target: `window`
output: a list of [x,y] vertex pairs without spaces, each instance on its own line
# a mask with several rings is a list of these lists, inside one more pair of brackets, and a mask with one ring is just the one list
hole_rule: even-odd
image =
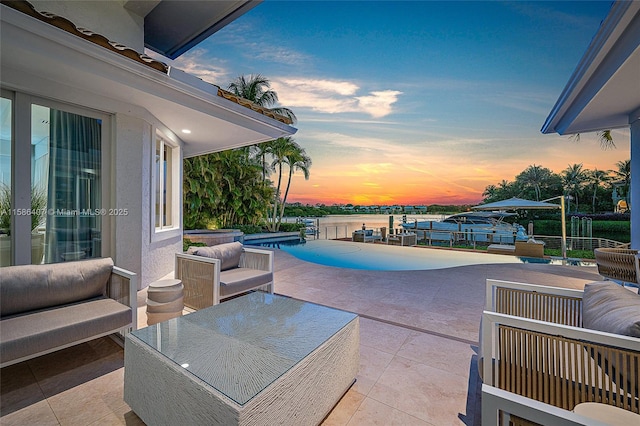
[[179,196],[179,163],[180,155],[177,147],[173,145],[158,132],[155,142],[154,166],[153,170],[154,200],[153,204],[154,208],[155,226],[156,232],[180,228],[179,227],[180,222],[179,217],[180,203]]
[[[103,248],[102,232],[104,228],[103,216],[104,171],[107,165],[103,160],[104,142],[108,137],[103,123],[109,116],[75,107],[42,100],[19,93],[12,93],[10,98],[3,93],[0,112],[3,121],[3,130],[0,136],[0,184],[4,200],[9,208],[1,211],[0,266],[26,264],[55,263],[102,256]],[[18,118],[23,125],[14,128]],[[9,124],[7,132],[4,124]],[[15,170],[10,170],[13,163]]]
[[0,267],[11,265],[11,240],[10,233],[13,214],[11,212],[12,203],[11,196],[11,163],[12,125],[13,121],[12,116],[13,103],[11,99],[3,95],[0,99]]

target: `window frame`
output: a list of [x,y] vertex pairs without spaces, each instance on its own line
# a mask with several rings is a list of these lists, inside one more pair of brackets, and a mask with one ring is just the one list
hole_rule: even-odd
[[[109,208],[112,204],[112,195],[110,186],[112,157],[111,152],[112,143],[111,135],[112,114],[79,105],[42,97],[15,90],[2,89],[1,93],[2,97],[10,99],[12,103],[11,167],[12,209],[31,209],[31,144],[32,122],[32,106],[35,105],[96,119],[102,120],[101,131],[101,204],[103,208]],[[26,215],[12,216],[11,231],[11,265],[31,264],[31,228],[30,217]],[[101,253],[103,257],[112,256],[112,242],[111,231],[114,219],[104,215],[101,219]]]
[[[181,167],[181,149],[180,145],[169,138],[160,129],[155,129],[151,145],[151,153],[150,206],[151,242],[156,242],[182,235]],[[171,180],[170,197],[170,209],[171,225],[164,225],[156,226],[157,205],[161,207],[160,217],[164,216],[166,205],[163,203],[156,203],[159,190],[161,194],[164,188],[165,176],[164,172],[162,168],[156,168],[156,153],[160,142],[160,146],[161,162],[163,162],[165,149],[169,149],[171,153],[170,176]],[[158,188],[158,182],[160,182],[160,188]]]

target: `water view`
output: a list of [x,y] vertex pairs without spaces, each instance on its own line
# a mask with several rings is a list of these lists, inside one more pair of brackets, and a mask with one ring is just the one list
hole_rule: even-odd
[[[363,224],[369,229],[377,230],[383,227],[387,227],[387,233],[390,228],[396,229],[400,228],[404,217],[407,222],[411,223],[415,220],[443,220],[447,215],[437,214],[396,215],[378,214],[359,214],[357,215],[333,215],[316,218],[302,218],[307,220],[312,219],[319,233],[316,238],[323,239],[350,238],[353,231],[362,229]],[[286,222],[294,222],[300,218],[290,218],[286,218]],[[309,237],[313,239],[314,235]]]
[[513,264],[534,263],[552,264],[578,266],[596,266],[591,262],[587,262],[575,259],[533,258],[529,257],[509,256],[476,252],[449,250],[421,247],[404,247],[390,246],[383,244],[365,244],[332,240],[311,240],[306,242],[288,241],[262,244],[262,246],[283,250],[301,260],[327,266],[365,270],[391,271],[414,270],[430,270],[482,264],[502,264],[509,263]]

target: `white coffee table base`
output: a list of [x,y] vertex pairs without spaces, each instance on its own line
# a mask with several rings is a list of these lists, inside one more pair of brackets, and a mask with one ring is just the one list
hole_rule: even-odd
[[[359,322],[357,317],[352,321],[242,406],[238,404],[189,372],[168,359],[132,335],[128,336],[125,347],[125,400],[136,414],[148,425],[204,424],[211,425],[290,425],[294,426],[319,424],[329,413],[354,382],[359,366]],[[225,365],[211,365],[211,369],[224,369]]]

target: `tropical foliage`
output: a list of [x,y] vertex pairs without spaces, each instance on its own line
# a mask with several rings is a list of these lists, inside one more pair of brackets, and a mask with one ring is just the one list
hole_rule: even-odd
[[614,210],[612,195],[614,188],[623,197],[628,198],[631,179],[630,172],[630,160],[616,162],[616,170],[589,170],[584,168],[582,164],[571,164],[565,169],[559,173],[555,173],[550,170],[539,165],[531,165],[515,177],[514,181],[504,180],[498,184],[487,185],[483,193],[483,203],[493,202],[515,197],[539,201],[555,197],[562,194],[568,196],[567,212],[580,212],[587,213],[610,212]]
[[[606,150],[608,149],[612,149],[616,148],[616,146],[611,133],[611,130],[604,130],[600,131],[597,131],[596,134],[600,143],[602,149]],[[579,143],[581,135],[578,133],[569,137]]]
[[[292,177],[296,170],[302,171],[306,180],[309,178],[309,169],[311,166],[311,160],[306,154],[304,149],[302,148],[289,137],[277,139],[271,143],[269,153],[273,158],[271,166],[273,170],[277,173],[277,182],[270,225],[270,231],[277,231],[281,224],[285,206],[291,183]],[[287,169],[288,171],[286,177],[286,189],[282,195],[283,175]]]
[[184,164],[184,224],[186,229],[196,229],[212,227],[224,228],[236,225],[258,225],[266,220],[268,208],[273,197],[273,188],[263,183],[261,165],[252,159],[247,148],[241,148],[185,159]]
[[276,92],[271,89],[270,81],[266,78],[259,74],[253,75],[253,74],[248,77],[242,76],[237,77],[233,82],[228,85],[228,90],[238,96],[251,101],[260,106],[268,109],[272,112],[290,118],[294,124],[297,120],[294,113],[288,108],[275,106],[278,102],[278,96]]
[[[47,200],[47,193],[44,188],[37,186],[31,188],[31,202],[30,213],[29,215],[31,219],[31,230],[34,231],[40,226],[44,224],[46,218]],[[9,234],[11,225],[11,213],[12,209],[11,198],[11,188],[7,185],[0,182],[0,232]]]
[[616,163],[617,170],[613,170],[613,179],[617,180],[621,185],[619,189],[620,195],[624,197],[628,207],[630,204],[630,200],[631,170],[631,159],[628,160],[620,161]]
[[[279,231],[284,213],[284,208],[294,174],[301,171],[307,180],[312,161],[303,148],[289,136],[245,148],[242,148],[186,159],[184,165],[184,225],[188,229],[215,227],[220,228],[233,226],[245,229],[260,229],[256,227],[264,225],[271,231]],[[276,106],[278,99],[276,92],[270,89],[270,82],[260,74],[247,77],[241,75],[227,87],[235,94],[296,122],[296,116],[290,109]],[[278,181],[275,185],[272,177]]]

